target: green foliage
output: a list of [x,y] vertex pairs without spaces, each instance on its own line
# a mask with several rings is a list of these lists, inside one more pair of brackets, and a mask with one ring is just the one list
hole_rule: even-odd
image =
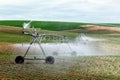
[[[55,31],[68,30],[81,28],[85,28],[86,26],[85,25],[89,24],[87,23],[82,23],[68,22],[57,22],[43,21],[32,21],[31,26],[32,28],[34,26],[36,28],[40,28],[44,30],[51,30]],[[0,25],[14,26],[18,27],[22,27],[23,25],[23,23],[28,22],[30,21],[26,21],[22,20],[24,21],[20,21],[14,20],[10,21],[4,20],[6,21],[0,21]]]
[[[22,37],[22,35],[16,35],[12,34],[14,35],[10,34],[0,33],[0,42],[6,42],[19,43],[23,41],[24,42],[30,41],[29,40],[29,38],[27,37]],[[24,38],[24,39],[23,40],[23,38]]]
[[97,25],[104,26],[109,27],[107,26],[112,27],[120,27],[120,23],[101,23],[99,24],[95,24]]
[[[31,36],[28,35],[24,35],[20,32],[22,32],[22,28],[17,28],[9,26],[5,27],[7,26],[0,26],[0,42],[8,42],[17,43],[24,42],[28,42],[32,39]],[[40,34],[55,34],[68,37],[75,38],[77,35],[78,37],[78,33],[67,32],[63,31],[52,31],[44,30],[40,30]],[[41,42],[46,42],[46,40],[45,40]]]
[[29,22],[27,21],[19,21],[15,20],[11,21],[7,20],[9,21],[6,20],[4,21],[0,21],[0,25],[13,26],[22,27],[22,24],[25,22]]

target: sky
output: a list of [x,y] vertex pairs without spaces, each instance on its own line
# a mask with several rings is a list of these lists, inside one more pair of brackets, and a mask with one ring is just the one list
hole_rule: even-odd
[[120,0],[0,0],[0,20],[30,20],[47,21],[57,21],[74,22],[79,22],[96,23],[120,23]]

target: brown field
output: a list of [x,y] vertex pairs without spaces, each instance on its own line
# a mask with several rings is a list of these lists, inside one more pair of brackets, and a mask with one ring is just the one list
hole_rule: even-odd
[[12,43],[4,42],[0,42],[0,54],[12,54],[13,48],[11,47]]
[[[119,38],[110,37],[105,39],[109,41],[107,43],[106,41],[102,42],[99,42],[97,47],[100,47],[103,51],[104,49],[107,53],[111,53],[114,55],[98,56],[82,56],[70,57],[66,56],[62,57],[55,57],[55,64],[51,65],[49,64],[45,64],[45,62],[43,61],[28,61],[26,60],[24,64],[16,64],[14,61],[15,57],[19,55],[23,55],[25,53],[17,53],[19,54],[13,53],[14,48],[12,47],[13,43],[4,42],[0,42],[0,80],[120,80],[120,53]],[[95,27],[92,25],[94,27],[87,28],[85,31],[84,29],[70,30],[68,31],[76,32],[95,33],[111,33],[107,35],[115,35],[119,36],[120,29],[118,28],[112,28],[96,26]],[[15,30],[18,34],[19,32],[19,31],[16,27]],[[12,30],[8,28],[5,28],[9,30],[6,32],[9,32],[10,30],[13,31],[13,28]],[[116,40],[117,42],[110,41],[111,40]],[[4,32],[1,27],[0,30]],[[112,34],[112,33],[116,33],[117,34]]]
[[89,27],[81,29],[67,30],[65,31],[74,32],[87,33],[120,33],[120,28],[118,27],[107,27],[103,26],[91,25],[86,25]]

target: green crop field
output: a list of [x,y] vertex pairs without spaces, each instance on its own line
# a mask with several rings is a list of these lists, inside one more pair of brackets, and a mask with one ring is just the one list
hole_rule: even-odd
[[[89,23],[82,23],[68,22],[57,22],[43,21],[32,21],[31,26],[32,28],[34,26],[36,28],[40,28],[44,30],[51,30],[56,31],[67,30],[74,29],[85,28],[85,26]],[[14,20],[16,21],[0,21],[0,25],[14,26],[21,27],[22,27],[25,22],[30,22],[28,21],[18,21]]]
[[[16,43],[25,42],[29,42],[31,37],[28,35],[23,35],[22,32],[22,28],[18,27],[8,26],[4,26],[0,25],[0,42],[9,42]],[[39,33],[42,34],[55,34],[68,37],[74,38],[80,34],[77,33],[68,32],[62,31],[54,31],[44,30],[40,30]]]
[[95,24],[97,25],[104,26],[109,27],[107,26],[112,27],[120,27],[120,23],[102,23],[100,24]]
[[[45,21],[32,21],[31,26],[32,28],[34,26],[36,28],[40,28],[44,30],[48,30],[59,31],[66,30],[77,29],[84,28],[82,29],[86,28],[86,25],[93,25],[91,24],[103,26],[116,27],[120,27],[120,24],[118,23],[102,23],[98,24],[92,23],[82,23],[68,22],[59,22]],[[20,20],[6,20],[2,21],[1,19],[0,24],[0,25],[13,26],[22,27],[24,23],[28,22],[30,21]]]

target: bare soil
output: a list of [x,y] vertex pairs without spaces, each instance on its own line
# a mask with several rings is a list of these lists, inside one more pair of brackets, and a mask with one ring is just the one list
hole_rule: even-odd
[[66,30],[67,31],[72,32],[85,33],[120,33],[120,28],[118,27],[111,27],[107,26],[109,27],[95,25],[86,25],[89,27],[81,29],[80,29]]
[[0,42],[0,54],[12,54],[13,50],[12,43],[4,42]]

